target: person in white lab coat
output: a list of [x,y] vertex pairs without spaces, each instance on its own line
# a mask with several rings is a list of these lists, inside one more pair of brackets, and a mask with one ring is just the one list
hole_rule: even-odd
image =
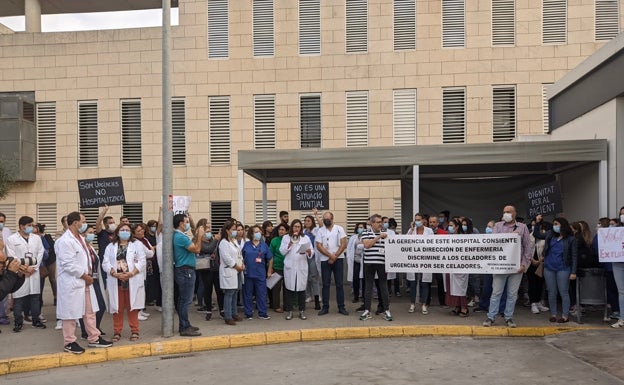
[[87,330],[89,347],[107,347],[112,346],[112,342],[104,340],[96,326],[96,313],[99,309],[93,284],[94,280],[92,276],[94,262],[89,255],[87,246],[81,236],[88,228],[85,216],[78,212],[73,212],[67,215],[68,230],[55,242],[55,252],[57,256],[57,302],[56,313],[58,319],[62,320],[62,326],[64,342],[64,350],[71,353],[80,354],[85,351],[76,341],[75,331],[76,327],[76,319],[82,318]]
[[237,313],[237,294],[242,284],[241,280],[244,269],[244,265],[242,257],[242,252],[236,240],[237,230],[236,222],[229,220],[223,225],[220,233],[221,237],[218,248],[220,259],[219,271],[220,283],[221,288],[224,292],[224,319],[226,324],[233,326],[238,322],[243,320]]
[[313,247],[310,238],[303,233],[303,224],[298,218],[291,222],[289,234],[283,236],[280,248],[280,253],[284,254],[284,282],[285,286],[284,303],[284,308],[287,320],[292,319],[293,299],[296,293],[299,307],[299,318],[303,320],[307,319],[305,312],[305,293],[308,277],[308,259],[313,257]]
[[5,246],[8,258],[25,259],[26,265],[28,265],[25,282],[17,291],[13,293],[14,303],[13,307],[14,319],[14,326],[13,331],[18,332],[22,331],[24,318],[23,312],[28,305],[30,309],[32,320],[32,327],[42,329],[47,327],[40,321],[41,305],[40,299],[41,297],[39,268],[43,257],[44,251],[43,245],[40,237],[32,233],[34,229],[34,219],[28,216],[22,216],[18,223],[19,227],[17,232],[6,239]]
[[107,272],[107,284],[109,299],[109,312],[113,314],[113,343],[121,339],[121,332],[123,328],[123,321],[124,309],[128,314],[128,321],[131,331],[130,341],[135,341],[139,339],[139,311],[145,306],[145,289],[143,271],[146,265],[145,248],[142,243],[133,238],[130,224],[121,224],[115,231],[112,242],[107,246],[102,263],[102,270]]

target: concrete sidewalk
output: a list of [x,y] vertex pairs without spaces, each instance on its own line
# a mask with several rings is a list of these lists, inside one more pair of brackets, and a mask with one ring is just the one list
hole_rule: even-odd
[[[12,325],[1,326],[0,375],[20,372],[154,355],[178,354],[196,351],[234,347],[318,340],[382,337],[425,336],[505,336],[542,337],[566,331],[574,331],[586,329],[611,329],[602,320],[601,309],[587,312],[582,325],[571,322],[564,324],[553,324],[548,321],[549,313],[532,314],[529,308],[517,305],[514,319],[519,327],[515,329],[508,329],[501,318],[497,318],[494,328],[485,328],[481,325],[486,316],[482,313],[471,313],[466,319],[451,314],[450,309],[432,305],[428,315],[421,314],[418,307],[416,313],[408,313],[409,301],[407,297],[391,297],[391,309],[394,320],[389,322],[378,316],[366,321],[359,321],[359,313],[354,310],[361,304],[347,303],[348,316],[340,315],[332,301],[329,315],[320,316],[309,306],[307,311],[308,319],[303,321],[296,317],[289,321],[285,320],[284,315],[269,311],[270,320],[260,320],[255,313],[253,320],[245,320],[234,326],[226,325],[214,311],[212,321],[205,321],[205,315],[197,312],[195,306],[191,307],[190,322],[201,329],[202,336],[192,338],[176,336],[163,339],[161,329],[161,314],[151,307],[146,310],[151,314],[148,320],[140,322],[140,340],[135,342],[129,341],[130,332],[126,321],[121,340],[111,348],[105,349],[87,348],[87,341],[79,339],[79,343],[87,349],[86,354],[78,355],[63,352],[63,341],[61,331],[55,329],[55,307],[44,304],[43,313],[48,319],[46,330],[35,329],[25,324],[22,333],[12,333]],[[106,314],[102,323],[107,339],[112,338],[112,315]],[[51,298],[46,298],[46,303],[52,304]],[[621,333],[617,330],[612,329],[612,333]]]

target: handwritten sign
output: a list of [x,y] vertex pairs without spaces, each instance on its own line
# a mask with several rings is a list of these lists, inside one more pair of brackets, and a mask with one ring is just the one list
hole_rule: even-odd
[[532,218],[539,214],[544,215],[561,213],[563,209],[561,193],[557,182],[551,183],[531,188],[526,191],[528,212],[528,217]]
[[495,274],[508,274],[517,272],[520,265],[521,240],[518,234],[481,234],[459,235],[400,235],[388,237],[385,242],[385,263],[387,272],[442,273]]
[[111,177],[109,178],[102,178],[78,180],[78,186],[81,208],[92,208],[101,207],[105,205],[113,206],[114,205],[121,205],[125,204],[125,196],[122,178],[120,177]]
[[182,213],[183,214],[187,214],[190,207],[191,201],[191,197],[189,196],[173,196],[172,201],[172,208],[174,215]]
[[291,210],[301,210],[308,211],[316,208],[320,210],[325,210],[329,209],[329,183],[291,183]]
[[600,262],[624,262],[624,227],[615,227],[611,228],[602,228],[598,229],[598,237],[599,259]]

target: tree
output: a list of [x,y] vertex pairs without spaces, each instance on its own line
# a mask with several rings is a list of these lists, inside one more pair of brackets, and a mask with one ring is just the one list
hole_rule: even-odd
[[9,161],[5,159],[0,159],[0,200],[3,200],[8,194],[11,188],[15,185],[16,181],[16,171],[14,166],[14,162]]

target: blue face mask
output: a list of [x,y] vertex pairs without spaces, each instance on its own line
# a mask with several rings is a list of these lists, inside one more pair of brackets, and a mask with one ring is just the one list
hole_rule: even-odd
[[383,223],[383,227],[384,229],[388,229],[389,227],[389,223],[387,222],[385,223]]
[[123,241],[127,241],[129,240],[131,236],[131,232],[126,230],[121,230],[123,231],[119,231],[119,239]]
[[156,233],[157,227],[151,227],[149,228],[152,233]]
[[93,233],[86,234],[86,238],[85,236],[86,241],[90,243],[91,242],[93,242],[95,238],[95,234],[94,233]]
[[191,227],[190,223],[186,223],[185,226],[185,232],[189,231],[191,228]]
[[553,228],[552,228],[555,233],[560,233],[560,225],[553,225]]
[[357,230],[357,234],[362,234],[364,230],[363,228],[358,228]]
[[447,230],[449,234],[454,234],[455,231],[454,226],[448,226]]
[[0,223],[0,231],[3,230],[4,226],[4,223]]
[[28,226],[24,229],[24,233],[27,234],[31,234],[33,232],[33,228],[32,226]]
[[206,234],[205,232],[205,239],[207,240],[211,240],[212,238],[212,234],[211,232],[207,232]]
[[422,221],[415,221],[414,223],[415,227],[418,227],[419,228],[423,226],[423,225]]
[[466,225],[462,225],[462,230],[465,234],[468,230],[468,226]]
[[231,232],[231,236],[232,238],[236,238],[238,233],[237,230],[235,230]]
[[261,240],[262,236],[262,234],[258,232],[257,232],[255,233],[254,234],[254,240],[258,240],[257,241]]
[[445,218],[443,217],[438,217],[438,220],[440,224],[443,224],[445,222]]
[[486,234],[491,234],[493,230],[491,229],[493,228],[488,227],[487,226],[485,230]]
[[86,232],[88,225],[85,223],[83,223],[80,228],[79,231],[81,234],[85,232]]

